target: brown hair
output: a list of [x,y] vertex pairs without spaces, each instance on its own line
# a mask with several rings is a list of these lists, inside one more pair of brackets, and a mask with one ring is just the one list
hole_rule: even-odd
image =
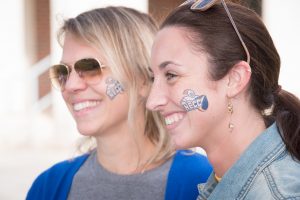
[[[271,37],[259,16],[253,11],[235,3],[227,3],[228,7],[244,41],[250,53],[251,57],[250,64],[252,71],[251,79],[248,91],[251,96],[251,104],[260,112],[261,112],[267,127],[276,121],[287,149],[293,156],[300,160],[300,102],[298,98],[292,94],[284,90],[278,85],[278,81],[280,69],[280,58]],[[198,51],[206,51],[209,55],[209,61],[211,64],[209,72],[212,80],[219,80],[223,78],[236,63],[242,60],[246,60],[246,54],[237,35],[236,34],[222,5],[218,4],[204,12],[198,11],[192,11],[190,8],[191,4],[177,7],[164,21],[160,28],[171,26],[179,27],[187,30],[186,35],[194,49]],[[272,110],[270,114],[266,114],[265,110]]]

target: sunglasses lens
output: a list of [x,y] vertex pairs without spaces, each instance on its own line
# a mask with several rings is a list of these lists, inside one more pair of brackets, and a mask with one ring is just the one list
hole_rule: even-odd
[[79,76],[89,84],[96,84],[100,79],[101,71],[101,67],[99,62],[95,59],[91,58],[86,58],[88,59],[82,59],[76,62],[74,66],[75,69]]
[[62,90],[68,78],[69,72],[68,68],[64,65],[60,64],[59,65],[55,65],[49,69],[49,74],[51,81],[52,85],[56,88]]

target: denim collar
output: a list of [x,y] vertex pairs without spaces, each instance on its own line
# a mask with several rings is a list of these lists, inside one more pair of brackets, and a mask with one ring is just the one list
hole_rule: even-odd
[[205,199],[209,197],[209,199],[220,199],[221,196],[223,200],[224,199],[241,199],[244,195],[253,180],[259,172],[260,172],[282,152],[285,150],[285,146],[283,142],[277,127],[276,123],[274,123],[269,127],[253,141],[250,145],[244,152],[233,166],[226,172],[221,181],[217,183],[214,177],[214,174],[211,174],[206,184],[199,184],[198,187],[200,195]]

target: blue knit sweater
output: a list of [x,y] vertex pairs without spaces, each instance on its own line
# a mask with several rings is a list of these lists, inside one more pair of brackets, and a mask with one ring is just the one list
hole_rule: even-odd
[[[165,195],[165,200],[195,200],[198,195],[197,184],[206,182],[206,181],[212,170],[211,166],[206,157],[197,153],[191,154],[184,150],[177,151],[172,164],[168,175],[167,184]],[[31,187],[26,198],[28,200],[66,200],[67,198],[72,184],[73,178],[76,173],[89,156],[89,154],[85,154],[74,159],[61,162],[55,165],[38,176]]]

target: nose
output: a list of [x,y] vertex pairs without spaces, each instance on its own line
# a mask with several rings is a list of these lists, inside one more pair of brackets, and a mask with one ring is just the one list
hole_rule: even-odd
[[156,83],[153,83],[152,87],[151,88],[150,93],[148,97],[146,105],[147,109],[155,111],[161,111],[163,107],[164,106],[166,105],[168,101],[167,94],[168,94],[164,87],[160,86]]
[[83,79],[79,77],[79,76],[76,72],[75,70],[72,70],[65,84],[64,89],[66,91],[73,92],[85,89],[87,86],[87,85]]

